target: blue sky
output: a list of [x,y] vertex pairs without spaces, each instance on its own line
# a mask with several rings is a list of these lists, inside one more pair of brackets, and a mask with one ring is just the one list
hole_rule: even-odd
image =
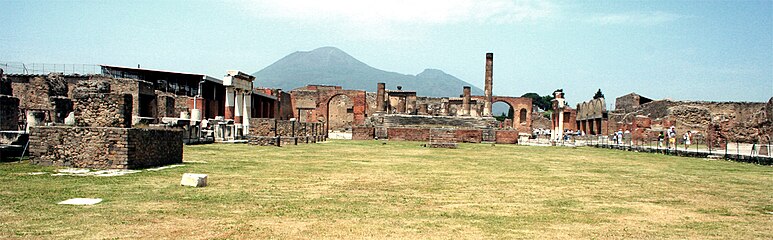
[[657,99],[728,101],[766,101],[773,96],[773,1],[526,1],[514,0],[340,1],[287,0],[277,1],[0,1],[0,62],[109,64],[201,73],[221,77],[230,68],[254,73],[293,51],[306,51],[325,46],[335,46],[376,68],[407,74],[417,74],[426,68],[440,69],[479,87],[483,85],[485,52],[494,52],[494,94],[516,96],[530,91],[545,95],[558,88],[564,89],[570,103],[589,100],[600,87],[608,99],[632,92]]

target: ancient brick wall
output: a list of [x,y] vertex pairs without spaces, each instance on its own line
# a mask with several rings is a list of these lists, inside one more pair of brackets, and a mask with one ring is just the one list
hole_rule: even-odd
[[632,93],[619,97],[615,99],[615,111],[629,111],[633,110],[643,104],[651,101],[650,99],[646,98],[634,93]]
[[372,127],[354,127],[352,130],[352,139],[355,140],[373,140],[374,138],[375,129]]
[[387,115],[374,115],[370,121],[378,126],[389,127],[433,128],[488,128],[497,125],[497,121],[493,118],[456,117],[444,116],[405,115],[396,115],[391,114]]
[[365,112],[367,116],[369,116],[376,112],[377,112],[377,107],[376,98],[377,94],[372,92],[367,92],[366,95],[366,110]]
[[429,130],[431,129],[425,128],[388,128],[387,131],[388,139],[393,140],[416,141],[429,141]]
[[144,168],[178,163],[182,163],[183,151],[183,133],[182,129],[174,129],[170,128],[158,129],[134,128],[128,130],[128,150],[129,168]]
[[[681,133],[688,131],[729,140],[750,143],[773,135],[773,122],[767,120],[766,103],[732,102],[691,102],[687,101],[681,102],[665,100],[660,100],[643,104],[630,111],[615,110],[609,114],[609,129],[621,129],[633,132],[637,131],[636,118],[647,117],[652,122],[647,126],[637,128],[645,128],[645,132],[658,132],[673,126]],[[641,137],[652,137],[647,134]]]
[[250,124],[249,134],[255,136],[274,136],[275,132],[273,129],[275,125],[275,119],[269,118],[250,118],[249,122]]
[[19,103],[19,99],[15,97],[7,95],[0,95],[0,130],[18,130],[19,110],[18,111]]
[[182,131],[174,129],[143,129],[92,127],[45,126],[31,127],[30,134],[30,162],[38,165],[104,169],[130,169],[164,165],[182,162]]
[[456,143],[456,131],[455,129],[443,128],[434,128],[429,130],[429,142],[432,143]]
[[496,143],[503,144],[513,144],[517,143],[519,134],[518,135],[518,131],[512,130],[499,130],[495,132],[496,136]]
[[76,125],[83,127],[122,127],[126,128],[131,127],[132,111],[132,96],[128,94],[94,93],[83,93],[81,94],[76,94],[75,105],[75,111]]
[[109,79],[111,90],[112,93],[130,94],[132,97],[132,116],[157,117],[157,112],[158,107],[156,102],[156,98],[152,83],[146,81],[131,79]]
[[455,137],[457,142],[474,143],[480,143],[482,140],[482,130],[476,129],[457,129],[455,132]]
[[175,115],[175,98],[174,96],[164,95],[161,95],[157,96],[157,111],[158,117],[179,117],[179,113]]
[[320,123],[309,123],[285,120],[278,120],[270,118],[251,118],[248,140],[249,144],[260,145],[277,145],[277,136],[282,145],[291,145],[305,143],[315,143],[319,141],[324,141],[325,135],[324,128],[324,124]]
[[173,115],[177,117],[180,117],[180,113],[183,112],[189,112],[190,108],[193,106],[189,105],[189,102],[192,102],[192,97],[184,96],[174,96],[175,99],[174,104],[174,108]]
[[542,112],[533,112],[531,117],[532,121],[531,125],[533,129],[540,129],[538,128],[545,129],[551,129],[552,124],[550,119],[544,116]]

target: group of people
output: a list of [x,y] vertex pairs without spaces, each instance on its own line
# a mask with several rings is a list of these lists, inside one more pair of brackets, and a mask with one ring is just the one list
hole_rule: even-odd
[[[666,149],[676,149],[676,140],[678,135],[674,126],[672,126],[664,132],[660,131],[658,138],[658,146],[663,148],[663,142],[667,142]],[[690,147],[692,140],[692,132],[687,130],[682,136],[683,142],[686,148]]]
[[[553,140],[558,141],[562,140],[567,141],[571,139],[572,137],[577,136],[585,136],[585,132],[581,131],[582,130],[573,131],[569,129],[564,129],[563,139],[555,139]],[[533,133],[532,134],[534,138],[538,138],[541,136],[545,136],[549,138],[552,134],[552,130],[550,129],[536,128],[537,129],[533,129]]]

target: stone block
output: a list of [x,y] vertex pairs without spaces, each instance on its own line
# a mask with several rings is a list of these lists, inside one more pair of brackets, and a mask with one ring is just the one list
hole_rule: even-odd
[[207,179],[208,175],[207,174],[203,174],[185,173],[182,177],[180,185],[184,186],[199,187],[203,187],[207,186]]

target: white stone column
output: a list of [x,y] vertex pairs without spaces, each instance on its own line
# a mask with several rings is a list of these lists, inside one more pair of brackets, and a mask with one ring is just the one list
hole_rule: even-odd
[[242,113],[243,107],[243,94],[241,90],[236,90],[235,102],[234,109],[234,119],[236,124],[242,123],[241,122]]
[[226,87],[225,96],[225,114],[224,118],[227,119],[233,119],[234,117],[234,111],[233,113],[234,107],[234,88],[232,87]]
[[564,126],[563,127],[564,116],[563,109],[561,109],[558,113],[558,122],[556,131],[557,137],[559,140],[560,142],[563,138]]
[[249,121],[251,117],[251,93],[252,92],[248,91],[244,95],[243,123],[242,122],[243,128],[243,132],[245,136],[249,134],[249,125],[250,127]]

